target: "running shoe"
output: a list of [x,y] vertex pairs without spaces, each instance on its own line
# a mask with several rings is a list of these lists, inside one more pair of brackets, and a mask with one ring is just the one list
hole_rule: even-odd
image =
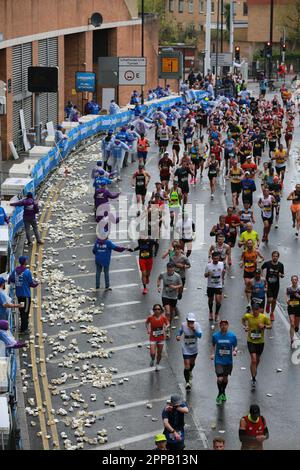
[[295,234],[295,235],[297,238],[299,234],[298,233],[297,231]]
[[225,393],[223,393],[222,395],[221,393],[221,398],[223,402],[226,402],[227,401],[227,397]]
[[155,371],[159,371],[160,369],[158,364],[156,364]]
[[187,391],[190,391],[192,387],[191,383],[189,382],[187,382],[185,387]]
[[112,291],[112,288],[108,286],[108,287],[105,288],[105,291]]
[[275,227],[275,229],[278,229],[278,224],[276,224]]
[[154,359],[151,359],[150,364],[149,366],[152,367],[154,366]]
[[146,287],[145,289],[144,287],[143,292],[144,295],[148,293],[148,289]]
[[223,404],[222,397],[221,395],[218,395],[216,399],[216,404],[218,405],[222,405]]

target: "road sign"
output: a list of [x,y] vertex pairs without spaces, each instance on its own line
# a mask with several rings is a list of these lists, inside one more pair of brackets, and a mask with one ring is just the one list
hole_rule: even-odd
[[146,58],[138,57],[119,57],[119,85],[146,85],[146,70],[147,62]]
[[[232,66],[233,64],[233,57],[232,53],[228,52],[224,53],[219,53],[218,56],[218,66],[222,67],[225,66]],[[215,66],[216,64],[216,53],[212,53],[214,54],[211,54],[211,66]]]
[[159,78],[166,79],[178,79],[182,78],[183,74],[183,56],[180,51],[168,50],[162,50],[159,54],[159,61],[158,65],[159,73]]
[[75,82],[76,84],[75,88],[77,92],[89,92],[94,93],[96,90],[96,74],[92,72],[76,72],[75,76],[76,78]]

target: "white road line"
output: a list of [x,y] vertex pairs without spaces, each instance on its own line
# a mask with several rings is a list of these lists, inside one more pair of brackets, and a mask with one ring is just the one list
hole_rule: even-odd
[[113,304],[109,304],[104,307],[108,308],[113,308],[125,306],[139,304],[143,302],[139,301],[130,301],[128,302],[119,303]]
[[90,450],[107,450],[116,448],[118,449],[119,447],[124,445],[142,441],[147,439],[152,438],[157,434],[161,433],[162,427],[160,427],[160,428],[154,431],[148,433],[142,434],[128,438],[108,444],[94,447]]
[[[113,351],[113,352],[117,351],[130,349],[135,348],[137,348],[140,343],[142,346],[149,345],[149,341],[145,341],[143,342],[135,343],[131,343],[114,347],[110,348],[105,348],[104,351],[109,353],[109,352]],[[65,355],[63,355],[67,357],[67,359],[63,359],[63,357],[58,358],[49,360],[49,363],[53,364],[63,362],[64,360],[68,360],[68,356]]]
[[[105,330],[111,329],[114,328],[120,328],[120,327],[133,325],[141,323],[145,323],[145,321],[144,319],[140,319],[138,320],[137,320],[112,324],[101,326],[98,328]],[[85,330],[83,329],[79,329],[81,330],[74,331],[66,334],[67,337],[72,336],[79,334],[84,333]],[[50,335],[49,338],[54,338],[58,337],[58,335]]]
[[[72,260],[60,261],[61,264],[70,264],[74,262],[82,263],[83,262],[88,262],[90,261],[95,263],[95,257],[91,258],[74,258],[70,259]],[[123,254],[121,255],[113,255],[112,257],[112,261],[115,259],[125,258],[133,256],[130,254]]]
[[[201,439],[204,449],[208,449],[209,447],[208,439],[207,439],[204,428],[202,427],[200,423],[198,423],[192,410],[191,416],[197,430]],[[179,387],[182,393],[183,397],[186,396],[186,391],[184,385],[181,383],[179,383]]]
[[[52,249],[53,247],[55,251],[63,251],[67,249],[73,249],[77,250],[83,248],[93,247],[94,245],[94,243],[88,243],[90,244],[85,244],[81,245],[79,244],[75,246],[56,247],[51,246]],[[112,241],[117,243],[118,244],[127,244],[132,242],[132,240],[112,240]],[[47,247],[46,250],[47,252]]]
[[[139,369],[135,371],[129,372],[127,372],[120,374],[113,375],[113,380],[134,376],[146,373],[151,373],[155,372],[155,368],[146,368],[144,369]],[[91,381],[87,382],[86,382],[82,384],[78,381],[78,382],[68,384],[64,384],[57,387],[56,386],[57,390],[62,390],[81,387],[81,386],[86,385],[91,385],[92,383]],[[164,368],[166,367],[158,366],[158,371],[166,369]]]
[[[73,279],[76,278],[84,277],[95,276],[95,273],[87,273],[83,271],[82,273],[73,275],[68,275],[68,277]],[[128,269],[111,270],[110,269],[109,274],[113,274],[117,273],[126,272],[135,271],[135,269],[131,268],[126,268]]]
[[166,401],[170,399],[170,395],[164,397],[155,399],[144,400],[128,403],[122,404],[124,405],[119,405],[115,407],[107,407],[99,410],[93,411],[93,414],[97,416],[97,417],[106,414],[117,411],[124,410],[137,407],[146,405],[149,403],[154,404],[152,403],[157,403]]

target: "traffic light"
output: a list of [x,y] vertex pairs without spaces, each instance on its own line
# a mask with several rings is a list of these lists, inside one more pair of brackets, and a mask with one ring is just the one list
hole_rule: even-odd
[[269,41],[265,43],[265,57],[268,58],[272,57],[272,45],[270,41]]
[[235,60],[236,62],[240,62],[240,46],[235,46]]

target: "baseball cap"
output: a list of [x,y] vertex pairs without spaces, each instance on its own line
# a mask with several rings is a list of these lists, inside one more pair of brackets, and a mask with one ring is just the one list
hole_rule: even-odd
[[186,320],[189,321],[195,322],[196,321],[196,317],[195,317],[194,313],[188,313],[186,317]]
[[167,441],[167,439],[165,435],[163,434],[157,434],[155,437],[155,443]]
[[97,166],[101,166],[102,164],[102,160],[99,160],[96,162]]
[[259,310],[261,307],[262,306],[258,303],[254,302],[252,304],[252,310]]
[[24,262],[26,262],[28,258],[25,256],[20,256],[19,258],[19,262],[21,265],[26,263]]
[[174,406],[180,405],[182,401],[182,399],[180,395],[172,395],[171,398],[171,404]]
[[6,280],[2,277],[0,277],[0,286],[6,283]]
[[258,405],[254,404],[252,406],[251,404],[249,411],[251,416],[260,416],[260,407]]

